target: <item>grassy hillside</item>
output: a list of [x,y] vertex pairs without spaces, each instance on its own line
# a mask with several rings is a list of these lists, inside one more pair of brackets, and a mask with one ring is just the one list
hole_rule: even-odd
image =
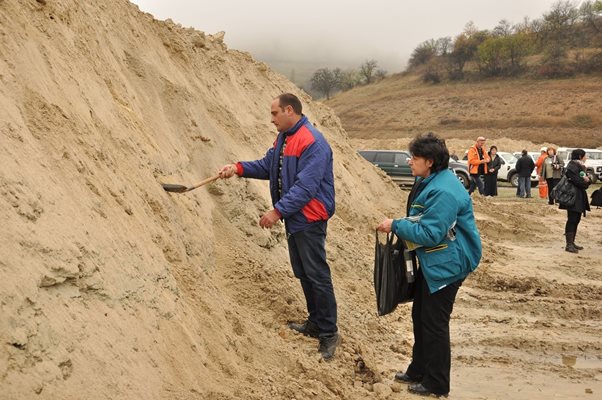
[[395,75],[376,84],[357,88],[338,95],[325,103],[334,108],[351,138],[360,139],[396,139],[408,137],[427,131],[433,131],[447,138],[472,139],[480,135],[496,140],[503,138],[540,143],[551,143],[561,146],[602,147],[602,79],[598,77],[579,78],[559,80],[502,80],[468,83],[424,84],[417,75]]

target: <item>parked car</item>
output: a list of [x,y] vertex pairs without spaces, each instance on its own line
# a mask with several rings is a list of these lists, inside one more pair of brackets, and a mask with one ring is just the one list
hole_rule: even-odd
[[499,152],[496,154],[500,157],[501,165],[498,171],[498,180],[503,181],[512,182],[513,178],[518,186],[518,177],[516,173],[515,165],[518,160],[512,153],[506,152]]
[[[408,161],[412,157],[408,151],[398,150],[361,150],[357,152],[365,159],[381,169],[390,176],[393,181],[401,185],[413,185],[415,177],[412,174]],[[449,168],[453,171],[465,188],[469,188],[470,180],[469,173],[467,167],[462,163],[450,159],[449,164]]]
[[[602,150],[596,149],[586,149],[582,149],[586,152],[587,156],[585,163],[586,168],[586,172],[590,178],[592,183],[596,183],[598,179],[602,180]],[[570,155],[574,148],[561,147],[557,150],[557,154],[565,161],[565,167],[570,160]]]
[[[498,172],[498,181],[503,181],[510,182],[513,187],[518,187],[518,177],[515,166],[518,159],[515,155],[516,154],[520,155],[522,153],[515,153],[503,152],[499,151],[496,153],[500,156],[502,164]],[[531,175],[531,187],[537,187],[539,180],[536,170],[534,170]],[[467,151],[462,160],[465,163],[467,163]]]
[[470,186],[470,177],[468,167],[464,164],[458,161],[450,159],[449,162],[449,168],[453,171],[464,187],[468,189]]

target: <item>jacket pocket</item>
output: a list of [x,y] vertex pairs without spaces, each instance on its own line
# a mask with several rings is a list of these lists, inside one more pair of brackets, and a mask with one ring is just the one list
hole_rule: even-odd
[[444,243],[430,248],[421,248],[417,249],[417,254],[424,272],[436,280],[443,280],[460,275],[463,271],[462,264],[460,261],[457,246],[453,243]]

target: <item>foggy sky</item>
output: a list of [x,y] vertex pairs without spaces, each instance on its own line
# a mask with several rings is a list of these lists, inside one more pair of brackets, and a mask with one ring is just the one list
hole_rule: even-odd
[[533,19],[540,18],[556,0],[432,0],[428,1],[380,0],[310,0],[296,1],[274,0],[130,0],[159,20],[170,18],[186,27],[190,26],[209,34],[226,31],[225,41],[229,48],[248,51],[256,58],[267,62],[298,63],[300,68],[303,64],[330,67],[357,67],[367,59],[376,59],[381,67],[390,72],[399,72],[404,69],[411,52],[419,43],[429,39],[449,36],[453,37],[462,32],[467,22],[473,21],[479,29],[493,29],[502,18],[516,24],[526,17]]

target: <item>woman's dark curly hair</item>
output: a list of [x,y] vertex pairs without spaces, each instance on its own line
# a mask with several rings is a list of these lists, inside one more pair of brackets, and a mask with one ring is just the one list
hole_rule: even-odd
[[445,141],[432,132],[426,133],[416,137],[410,142],[409,149],[413,156],[425,158],[433,161],[433,164],[431,168],[432,173],[438,172],[447,169],[449,164],[449,151],[446,145]]

